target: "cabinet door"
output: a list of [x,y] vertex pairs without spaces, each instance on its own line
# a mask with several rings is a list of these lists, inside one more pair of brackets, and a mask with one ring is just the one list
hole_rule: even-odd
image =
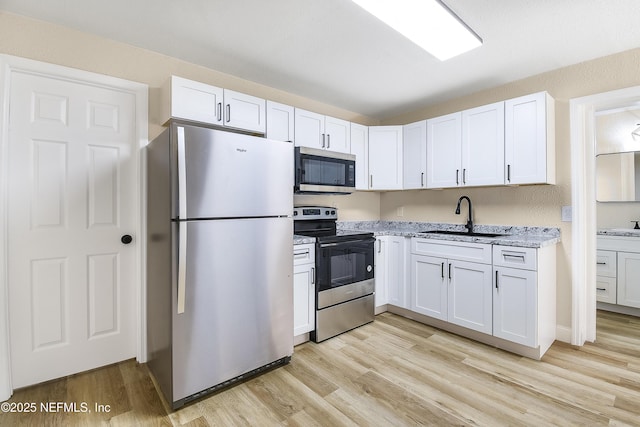
[[182,78],[173,75],[165,92],[167,96],[171,98],[165,101],[171,105],[168,119],[172,117],[176,118],[180,118],[218,125],[223,124],[222,115],[224,89],[202,83]]
[[267,110],[266,115],[266,137],[270,139],[290,142],[294,142],[294,108],[290,106],[271,101],[267,101],[266,106]]
[[225,89],[224,92],[224,126],[265,134],[266,129],[266,102],[264,99],[241,93]]
[[546,92],[542,92],[505,101],[505,166],[506,184],[514,184],[555,183],[555,157],[553,139],[554,141],[554,111],[552,99]]
[[337,152],[346,153],[350,153],[350,143],[351,137],[350,122],[327,116],[325,118],[325,125],[324,129],[325,135],[326,149]]
[[462,111],[462,184],[467,186],[504,185],[504,101],[492,104]]
[[615,278],[617,273],[617,251],[600,250],[596,250],[596,275],[601,276],[611,277]]
[[294,318],[294,328],[293,335],[296,336],[309,332],[315,329],[315,296],[314,273],[314,264],[306,264],[294,266],[293,294],[294,308],[293,306]]
[[370,189],[383,190],[395,190],[402,189],[402,126],[374,126],[369,128],[369,185]]
[[421,121],[403,126],[403,189],[417,189],[426,188],[427,151],[427,127],[426,120]]
[[537,337],[538,333],[536,320],[538,303],[537,298],[537,275],[535,271],[500,267],[495,270],[495,281],[493,289],[493,335],[513,342],[537,348]]
[[446,259],[420,255],[411,255],[411,310],[422,314],[447,321],[447,301],[448,297],[447,292],[448,275],[447,268],[448,263]]
[[387,260],[388,236],[376,237],[375,248],[375,268],[374,272],[375,282],[375,307],[379,307],[383,305],[387,304]]
[[407,269],[406,261],[408,246],[408,238],[396,236],[387,236],[386,259],[386,267],[387,303],[403,308],[409,308],[407,286],[407,280],[406,273]]
[[610,277],[597,275],[596,278],[596,301],[601,302],[612,304],[617,304],[617,281],[615,277]]
[[618,252],[617,257],[617,304],[625,306],[640,308],[640,254],[636,253]]
[[316,113],[296,108],[295,111],[295,128],[294,132],[295,136],[295,145],[319,149],[326,148],[326,142],[324,138],[324,116]]
[[442,188],[457,187],[461,182],[461,152],[462,124],[461,113],[454,113],[444,116],[427,120],[427,188]]
[[354,123],[350,123],[351,135],[351,154],[356,155],[356,190],[365,190],[369,189],[368,154],[368,127]]
[[450,274],[450,282],[448,288],[448,322],[487,334],[492,334],[492,297],[492,269],[491,265],[450,260],[447,269],[447,274]]

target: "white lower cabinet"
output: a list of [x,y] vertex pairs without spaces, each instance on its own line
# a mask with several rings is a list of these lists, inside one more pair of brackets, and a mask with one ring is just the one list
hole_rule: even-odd
[[[491,334],[492,328],[492,286],[491,245],[459,242],[444,242],[428,239],[420,239],[414,238],[412,244],[411,267],[411,309],[416,312],[484,333]],[[446,257],[438,257],[439,253]]]
[[[408,310],[398,312],[410,317],[415,313],[425,316],[418,319],[426,323],[464,335],[520,354],[539,359],[556,339],[556,250],[554,245],[537,248],[529,248],[429,239],[413,237],[410,246],[410,272]],[[638,257],[638,269],[640,275],[640,257]]]
[[315,329],[315,245],[312,244],[294,245],[294,265],[293,296],[294,328],[293,335],[296,336],[307,333]]
[[536,249],[493,245],[493,263],[495,276],[493,294],[493,336],[530,347],[540,349],[540,357],[552,345],[556,335],[556,311],[555,296],[556,260],[555,245]]
[[407,281],[407,267],[406,263],[407,257],[407,252],[410,239],[399,236],[380,236],[376,238],[375,269],[375,303],[376,309],[387,304],[391,304],[403,308],[409,308],[408,302]]
[[624,236],[605,236],[599,235],[597,239],[596,268],[596,298],[599,303],[606,303],[611,305],[599,305],[598,308],[637,315],[637,310],[640,306],[640,238]]
[[640,253],[622,252],[617,252],[617,304],[630,307],[640,308]]

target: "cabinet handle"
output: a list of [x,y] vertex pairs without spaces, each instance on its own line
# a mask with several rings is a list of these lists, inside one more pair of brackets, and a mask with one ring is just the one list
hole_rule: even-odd
[[459,169],[456,169],[456,185],[459,185]]
[[607,265],[607,263],[605,262],[597,262],[597,265]]
[[227,104],[226,107],[226,122],[229,123],[230,121],[230,104]]
[[382,253],[381,252],[382,241],[380,240],[378,240],[378,253]]
[[373,188],[373,176],[374,175],[370,174],[370,183],[369,187],[370,189]]
[[509,182],[511,181],[510,177],[511,173],[511,166],[509,163],[507,166],[507,181]]
[[421,173],[421,187],[425,186],[424,185],[424,173]]
[[327,134],[327,148],[330,148],[330,134]]
[[217,105],[217,109],[216,116],[217,121],[222,121],[222,103],[218,103]]
[[466,184],[466,168],[463,168],[463,184]]
[[324,133],[320,135],[322,135],[322,148],[325,148],[325,135]]
[[499,289],[498,281],[499,273],[497,269],[495,272],[495,288],[498,289]]
[[312,267],[311,270],[311,284],[315,284],[315,267]]
[[451,279],[451,268],[452,264],[450,263],[449,262],[448,269],[448,277],[450,281]]
[[444,275],[444,264],[446,263],[442,262],[441,265],[441,277],[443,280],[445,276]]
[[601,291],[606,291],[606,288],[596,288],[596,290]]
[[522,260],[520,261],[525,262],[525,256],[523,255],[517,255],[504,253],[503,256],[503,257],[506,262],[508,258],[517,259]]

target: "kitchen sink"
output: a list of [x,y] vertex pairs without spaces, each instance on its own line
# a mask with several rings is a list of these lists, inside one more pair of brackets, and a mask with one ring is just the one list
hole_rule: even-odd
[[441,230],[429,230],[427,231],[423,231],[420,233],[431,234],[456,235],[462,236],[479,237],[487,237],[489,238],[501,236],[506,236],[505,234],[493,233],[472,232],[470,233],[466,231]]

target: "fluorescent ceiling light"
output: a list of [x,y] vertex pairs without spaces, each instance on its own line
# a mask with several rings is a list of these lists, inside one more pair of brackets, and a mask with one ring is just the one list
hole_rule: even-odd
[[442,61],[473,49],[482,45],[482,40],[444,4],[438,0],[351,0],[355,3]]

